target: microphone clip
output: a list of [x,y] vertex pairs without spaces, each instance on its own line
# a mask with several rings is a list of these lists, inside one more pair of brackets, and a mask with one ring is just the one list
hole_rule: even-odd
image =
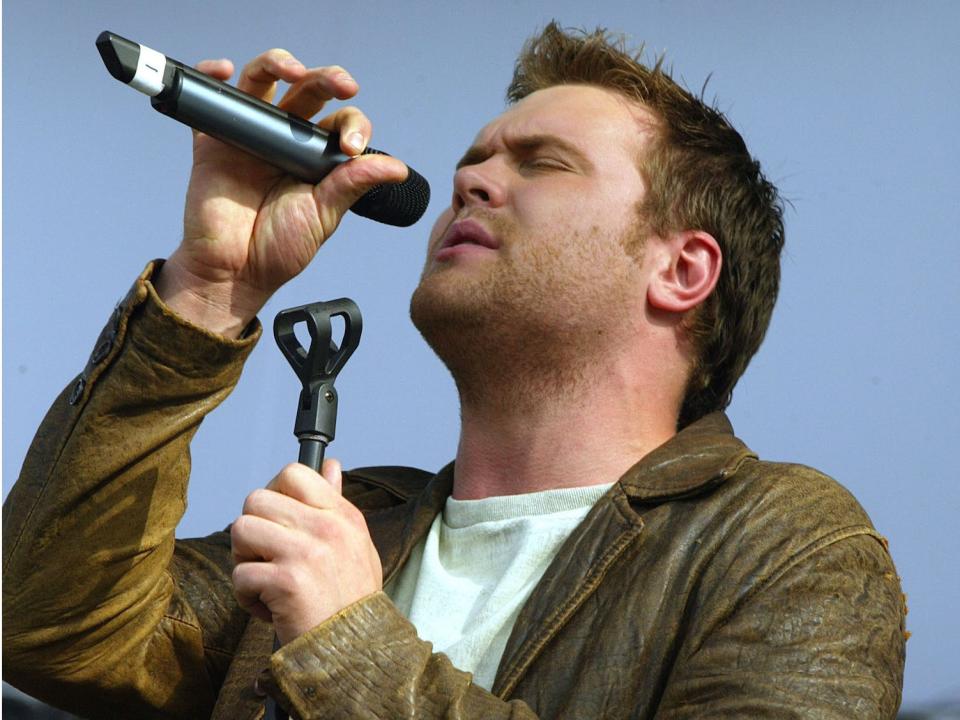
[[[347,297],[330,301],[313,303],[284,310],[278,313],[274,321],[274,336],[279,347],[302,384],[295,421],[294,432],[300,443],[299,462],[315,470],[320,470],[326,445],[333,441],[335,435],[338,399],[334,383],[338,374],[358,346],[362,329],[362,317],[358,306]],[[344,332],[339,347],[332,339],[332,320],[336,316],[344,320]],[[304,348],[295,334],[294,327],[304,321],[310,337],[310,348]]]

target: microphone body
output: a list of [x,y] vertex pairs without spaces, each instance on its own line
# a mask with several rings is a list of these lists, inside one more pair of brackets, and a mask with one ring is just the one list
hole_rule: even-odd
[[181,68],[175,75],[175,84],[171,89],[150,100],[156,110],[189,126],[239,148],[306,182],[317,183],[338,164],[350,159],[340,151],[338,141],[330,142],[330,135],[308,122],[190,68]]
[[[152,106],[158,111],[195,129],[241,149],[305,182],[315,184],[339,164],[352,159],[340,151],[338,134],[326,132],[307,121],[191,68],[158,52],[104,30],[97,39],[97,47],[109,72],[117,79],[150,96]],[[351,209],[356,214],[392,225],[410,226],[423,215],[429,202],[429,186],[424,178],[408,166],[408,178],[401,183],[380,185],[367,192]],[[382,152],[368,147],[363,154]]]

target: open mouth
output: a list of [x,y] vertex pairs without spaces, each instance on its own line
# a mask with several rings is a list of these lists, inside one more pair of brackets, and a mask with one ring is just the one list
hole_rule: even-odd
[[499,248],[500,242],[479,223],[472,220],[463,220],[452,225],[441,245],[440,250],[463,245],[474,245],[495,250]]

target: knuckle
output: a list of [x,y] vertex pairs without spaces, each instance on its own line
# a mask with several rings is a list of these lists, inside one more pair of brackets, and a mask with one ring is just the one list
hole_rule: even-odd
[[366,115],[357,106],[350,106],[342,109],[344,120],[354,126],[360,128],[367,129],[371,124]]
[[332,98],[332,92],[329,88],[323,77],[315,77],[302,86],[302,91],[308,95],[314,100],[325,103]]
[[251,520],[249,515],[240,515],[231,525],[230,530],[231,540],[234,546],[238,544],[242,544],[245,538],[249,536],[251,528],[250,529]]
[[328,542],[335,543],[340,543],[348,537],[349,533],[349,524],[343,517],[333,516],[326,519],[322,527],[322,535]]
[[306,555],[312,555],[316,553],[325,542],[328,542],[335,537],[336,531],[331,528],[331,519],[328,514],[321,511],[310,513],[310,517],[308,533],[313,540],[305,549]]
[[272,582],[275,589],[285,594],[291,594],[306,583],[306,575],[302,567],[297,564],[293,565],[283,565],[275,568],[274,576]]
[[248,575],[247,568],[245,563],[240,563],[234,567],[231,573],[231,579],[235,590],[242,591],[247,585]]
[[284,492],[296,486],[298,477],[297,463],[291,463],[284,467],[277,476],[277,486],[280,491]]
[[263,488],[257,488],[250,493],[246,498],[243,505],[242,512],[245,514],[257,514],[257,510],[263,507],[264,503],[267,499],[267,495],[269,491]]
[[327,567],[332,559],[336,559],[328,543],[330,541],[325,539],[323,541],[313,543],[305,552],[303,556],[307,566],[312,567]]
[[265,63],[272,65],[278,65],[289,59],[293,58],[293,54],[285,49],[277,47],[278,48],[272,48],[266,52],[263,56]]
[[357,507],[345,500],[342,511],[344,517],[350,525],[356,528],[366,530],[367,527],[364,515]]
[[263,64],[263,56],[260,56],[248,62],[244,65],[241,71],[241,76],[248,77],[253,73]]
[[299,463],[291,462],[284,466],[284,467],[281,471],[281,475],[288,476],[295,476],[299,474],[304,466]]

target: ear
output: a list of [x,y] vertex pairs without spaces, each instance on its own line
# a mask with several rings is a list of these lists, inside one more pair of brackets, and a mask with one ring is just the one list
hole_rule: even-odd
[[648,289],[648,299],[652,306],[660,310],[677,313],[683,313],[697,306],[705,300],[716,286],[722,265],[722,253],[716,239],[705,231],[689,230],[671,234],[662,242]]

